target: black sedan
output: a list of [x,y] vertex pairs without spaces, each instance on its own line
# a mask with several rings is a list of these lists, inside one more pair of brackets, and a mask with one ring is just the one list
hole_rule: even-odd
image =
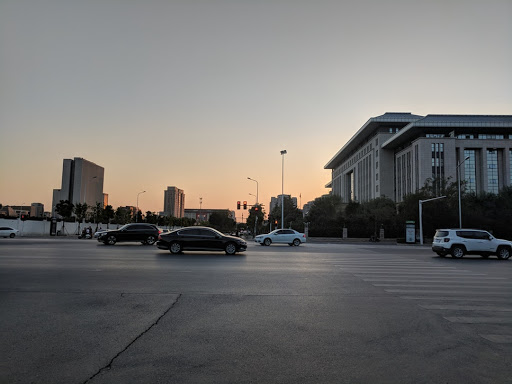
[[181,253],[186,250],[193,251],[225,251],[225,254],[232,255],[238,252],[244,252],[247,248],[247,243],[243,239],[233,236],[225,235],[218,231],[212,228],[195,226],[197,227],[187,227],[167,233],[163,233],[159,235],[159,239],[157,243],[157,248],[168,250],[174,254]]
[[127,224],[116,230],[109,230],[98,234],[98,241],[108,245],[113,245],[117,242],[140,242],[146,245],[153,245],[156,241],[161,231],[153,224],[139,223],[135,223],[131,224]]

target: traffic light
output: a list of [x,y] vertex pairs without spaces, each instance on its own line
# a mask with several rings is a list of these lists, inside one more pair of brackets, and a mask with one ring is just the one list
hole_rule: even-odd
[[246,210],[247,208],[247,201],[243,201],[243,209]]
[[21,221],[26,221],[26,215],[25,214],[21,214]]
[[237,201],[237,208],[239,211],[241,204],[241,202],[239,201]]
[[278,220],[276,218],[275,222],[276,226],[278,224]]
[[259,209],[259,208],[257,205],[255,208],[254,206],[254,211],[256,211],[256,213]]

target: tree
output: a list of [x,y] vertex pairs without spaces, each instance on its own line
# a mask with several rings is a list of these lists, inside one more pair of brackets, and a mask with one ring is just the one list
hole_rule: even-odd
[[[295,205],[292,200],[290,196],[284,196],[284,223],[283,228],[291,228],[296,230],[302,232],[304,228],[304,223],[303,219],[302,210],[298,209]],[[282,217],[282,209],[280,204],[275,206],[269,216],[273,218],[278,220],[278,226],[279,228],[281,223]],[[281,203],[281,200],[278,202]]]
[[254,235],[256,235],[263,232],[263,225],[265,213],[261,205],[255,205],[249,209],[249,216],[246,221],[247,227],[249,230],[254,231]]
[[123,224],[123,225],[128,223],[131,222],[131,213],[129,209],[125,207],[118,207],[116,210],[115,214],[114,219],[117,224]]
[[310,210],[306,216],[305,221],[309,223],[309,234],[313,236],[338,237],[342,237],[343,217],[343,206],[341,198],[336,195],[327,195],[315,199]]
[[396,236],[397,232],[397,220],[396,205],[394,201],[385,197],[379,197],[362,204],[363,212],[369,222],[370,236],[379,236],[380,228],[384,228],[388,236]]
[[210,226],[222,232],[232,232],[235,227],[235,221],[229,217],[229,210],[221,211],[213,212],[209,218],[209,222]]
[[[423,187],[417,192],[413,194],[406,195],[403,200],[398,206],[398,218],[397,227],[403,229],[406,221],[410,221],[415,220],[417,229],[419,226],[419,200],[425,200],[442,196],[447,196],[445,198],[428,202],[423,206],[422,217],[423,235],[426,237],[433,237],[436,229],[441,227],[445,228],[458,227],[458,190],[457,183],[449,181],[452,179],[448,178],[439,180],[431,179],[427,179]],[[461,182],[461,189],[463,190],[465,184]],[[439,184],[441,187],[440,191],[438,188]]]
[[63,217],[62,225],[63,233],[64,231],[64,221],[70,219],[73,212],[74,205],[68,200],[60,200],[57,204],[55,208],[56,213]]
[[73,212],[74,210],[74,213],[77,218],[79,224],[78,225],[78,231],[80,231],[80,223],[85,219],[89,207],[88,207],[87,203],[77,203],[74,207]]
[[98,224],[101,220],[102,221],[103,212],[104,210],[101,203],[97,202],[95,206],[93,207],[91,217],[94,223]]
[[104,208],[101,221],[104,223],[107,223],[107,228],[110,221],[110,220],[114,218],[115,214],[115,213],[112,206],[110,205],[108,205]]
[[155,226],[158,222],[158,215],[150,211],[147,211],[145,221],[148,223],[155,224]]

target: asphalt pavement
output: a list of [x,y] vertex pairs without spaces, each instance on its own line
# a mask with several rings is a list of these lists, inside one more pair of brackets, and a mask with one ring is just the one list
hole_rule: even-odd
[[279,246],[262,247],[251,242],[246,252],[231,257],[221,253],[189,252],[179,256],[141,244],[121,244],[106,246],[93,240],[0,238],[0,383],[371,383],[511,383],[512,369],[509,362],[512,349],[512,262],[469,257],[459,260],[438,258],[429,248],[364,243],[356,244],[330,244],[308,243],[299,247]]

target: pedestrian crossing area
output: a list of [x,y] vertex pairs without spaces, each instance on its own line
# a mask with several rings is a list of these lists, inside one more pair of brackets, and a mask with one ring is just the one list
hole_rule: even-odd
[[485,273],[481,273],[465,269],[463,261],[454,266],[429,260],[408,259],[400,256],[363,256],[348,255],[340,259],[331,260],[334,266],[345,273],[349,273],[357,277],[390,295],[413,302],[421,308],[425,310],[438,315],[454,326],[470,327],[473,332],[493,343],[512,344],[512,279],[504,277],[492,277]]

